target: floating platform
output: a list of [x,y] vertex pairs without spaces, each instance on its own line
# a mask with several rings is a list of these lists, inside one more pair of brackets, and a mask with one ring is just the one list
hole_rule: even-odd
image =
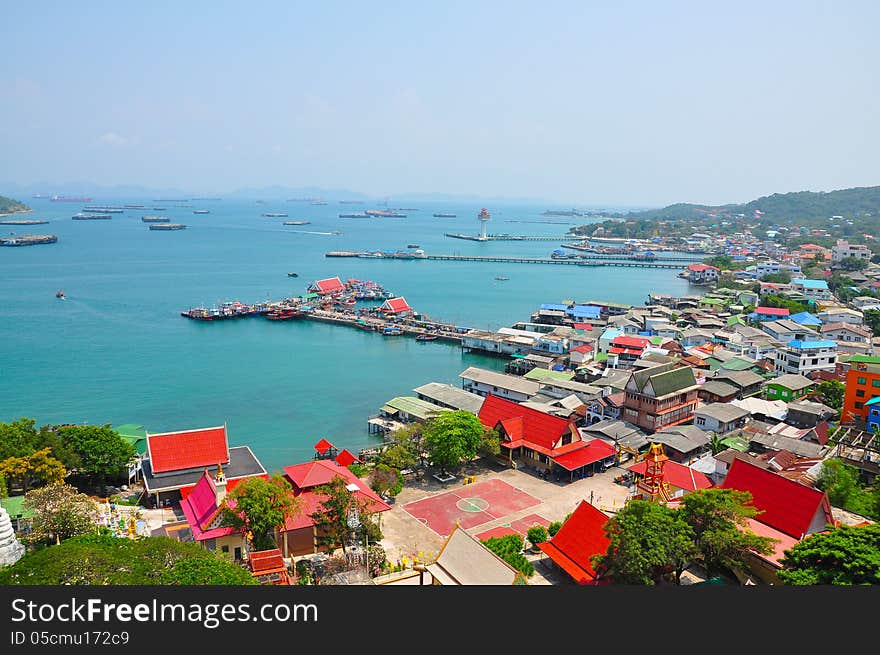
[[70,217],[74,220],[108,220],[112,219],[112,213],[81,213]]
[[173,223],[154,223],[149,226],[149,230],[166,231],[179,230],[186,229],[187,226],[185,224]]
[[50,222],[47,220],[33,219],[14,219],[12,220],[0,220],[0,225],[30,225],[43,224],[47,224]]
[[11,247],[37,245],[42,244],[56,243],[58,239],[56,235],[20,235],[0,238],[0,246],[7,246]]
[[146,223],[166,223],[170,222],[170,218],[163,216],[143,216],[141,220]]

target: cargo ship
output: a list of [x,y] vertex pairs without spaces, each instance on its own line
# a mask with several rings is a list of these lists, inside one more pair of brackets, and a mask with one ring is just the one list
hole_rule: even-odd
[[83,213],[124,213],[124,209],[120,208],[112,207],[99,207],[95,206],[93,207],[86,207],[82,209]]
[[393,210],[365,210],[365,214],[369,216],[380,217],[406,217],[406,215]]
[[80,213],[73,216],[72,217],[73,220],[108,220],[112,219],[112,214],[108,213]]
[[54,195],[49,199],[54,202],[91,202],[94,200],[90,197],[82,197],[64,196]]
[[0,238],[0,246],[11,246],[9,247],[35,245],[52,243],[56,243],[58,239],[56,235],[20,235]]
[[369,214],[363,213],[342,213],[337,216],[343,218],[370,218]]
[[46,224],[50,222],[47,220],[33,219],[20,219],[16,220],[0,220],[0,225],[25,225]]
[[307,225],[311,223],[310,221],[287,221],[282,223],[285,225]]
[[166,223],[171,222],[169,218],[165,216],[143,216],[141,220],[146,223]]
[[159,230],[163,231],[180,230],[184,229],[187,227],[185,224],[173,223],[154,223],[149,226],[149,230]]

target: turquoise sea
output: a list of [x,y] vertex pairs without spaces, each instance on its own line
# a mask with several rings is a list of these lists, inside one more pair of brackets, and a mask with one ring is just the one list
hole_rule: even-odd
[[[353,451],[378,443],[367,431],[367,418],[395,395],[412,395],[412,388],[434,380],[460,385],[459,373],[472,364],[502,371],[503,359],[462,354],[457,346],[390,337],[306,321],[276,323],[258,317],[205,324],[180,317],[180,310],[227,300],[255,301],[301,295],[312,280],[335,276],[376,280],[430,317],[472,327],[496,329],[527,318],[543,302],[596,299],[643,305],[649,292],[687,294],[689,286],[672,271],[605,267],[601,270],[571,266],[325,258],[329,250],[396,250],[416,243],[429,253],[547,256],[562,242],[472,242],[444,237],[445,232],[477,233],[479,206],[456,203],[405,203],[407,218],[348,219],[337,214],[359,212],[377,205],[243,200],[212,200],[158,203],[149,198],[95,198],[91,204],[143,204],[147,209],[128,209],[109,220],[71,221],[83,204],[23,198],[35,211],[21,217],[49,219],[47,226],[0,226],[0,234],[53,233],[59,237],[57,244],[0,249],[0,422],[31,416],[39,424],[69,422],[97,424],[139,423],[154,433],[227,424],[231,445],[250,445],[269,472],[311,458],[313,444],[321,438]],[[489,233],[563,235],[569,226],[538,221],[584,220],[542,216],[545,206],[490,205]],[[162,214],[189,227],[172,232],[150,231],[140,216]],[[288,212],[288,218],[264,218],[263,212]],[[282,226],[290,220],[309,220],[310,226]],[[434,218],[434,213],[457,213],[457,218]],[[192,209],[209,209],[211,214],[193,215]],[[65,301],[54,298],[58,289],[65,291]]]

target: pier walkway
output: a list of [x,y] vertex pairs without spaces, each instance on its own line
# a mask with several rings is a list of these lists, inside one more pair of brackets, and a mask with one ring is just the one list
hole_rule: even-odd
[[446,238],[447,237],[475,241],[545,241],[576,240],[581,241],[584,237],[567,235],[555,236],[536,236],[520,235],[498,234],[490,234],[485,238],[475,235],[456,233],[445,233]]
[[[667,263],[667,259],[647,261],[625,259],[623,256],[606,260],[598,257],[554,258],[539,258],[517,257],[454,255],[436,255],[406,256],[399,257],[391,256],[377,256],[371,255],[362,258],[373,260],[380,259],[392,260],[407,259],[442,261],[454,261],[504,263],[542,264],[597,267],[603,266],[633,267],[659,269],[686,269],[687,265],[677,261],[693,263],[694,260],[686,259],[671,261]],[[359,257],[363,254],[369,254],[349,251],[334,251],[325,253],[325,257]]]

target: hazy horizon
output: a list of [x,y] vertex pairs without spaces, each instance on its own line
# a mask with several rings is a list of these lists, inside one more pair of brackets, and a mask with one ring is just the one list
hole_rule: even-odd
[[8,96],[0,108],[0,145],[6,154],[0,169],[0,190],[38,192],[131,186],[219,196],[265,187],[332,189],[373,198],[420,196],[509,199],[573,206],[657,207],[679,202],[717,205],[744,202],[775,193],[877,186],[874,158],[879,146],[880,87],[874,83],[880,47],[873,33],[880,11],[875,3],[749,2],[717,7],[695,2],[602,4],[588,2],[411,4],[386,2],[377,7],[336,1],[320,5],[267,1],[255,7],[223,2],[159,3],[146,4],[41,2],[6,6],[5,56],[0,65]]

